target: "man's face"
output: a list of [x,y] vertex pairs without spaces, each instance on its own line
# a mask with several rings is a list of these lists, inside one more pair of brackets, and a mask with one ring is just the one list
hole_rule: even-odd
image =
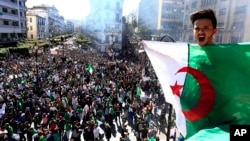
[[195,39],[200,46],[203,46],[208,44],[212,44],[214,43],[213,40],[213,36],[217,31],[218,30],[214,28],[212,24],[212,21],[208,19],[199,19],[194,22],[194,31],[193,29]]

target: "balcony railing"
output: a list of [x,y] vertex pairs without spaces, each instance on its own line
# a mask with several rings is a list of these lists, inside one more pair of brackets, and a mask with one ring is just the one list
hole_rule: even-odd
[[25,11],[27,11],[28,8],[25,6],[20,6],[20,10],[21,9]]
[[[119,29],[113,29],[115,30],[112,29],[113,34],[114,34],[118,33],[116,34],[121,33],[121,30]],[[111,29],[104,29],[104,32],[107,33],[111,33]]]
[[12,2],[12,0],[0,0],[1,1],[1,5],[13,8],[18,8],[18,4],[16,0],[16,2]]
[[8,13],[2,12],[1,18],[11,20],[19,20],[19,18],[17,14]]

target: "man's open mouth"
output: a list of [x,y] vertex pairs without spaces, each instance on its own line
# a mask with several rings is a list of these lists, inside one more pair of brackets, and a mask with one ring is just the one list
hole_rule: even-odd
[[199,36],[198,39],[201,43],[202,42],[205,40],[205,36]]

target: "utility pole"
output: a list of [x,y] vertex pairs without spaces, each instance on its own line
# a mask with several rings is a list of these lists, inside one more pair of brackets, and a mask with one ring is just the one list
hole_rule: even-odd
[[111,30],[110,32],[111,36],[110,34],[111,37],[111,41],[110,42],[112,55],[111,58],[112,56],[112,60],[114,60],[114,38],[113,40],[114,36],[114,30]]

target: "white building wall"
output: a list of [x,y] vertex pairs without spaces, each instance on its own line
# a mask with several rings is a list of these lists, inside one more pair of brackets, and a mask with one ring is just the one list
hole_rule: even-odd
[[86,30],[89,31],[90,36],[96,40],[97,45],[99,49],[103,48],[105,45],[105,48],[110,47],[111,47],[110,42],[112,39],[112,35],[114,43],[113,48],[121,49],[122,33],[122,13],[123,1],[125,0],[112,0],[114,1],[106,0],[101,0],[103,1],[95,0],[91,0],[90,3],[90,13],[87,19],[86,20]]

